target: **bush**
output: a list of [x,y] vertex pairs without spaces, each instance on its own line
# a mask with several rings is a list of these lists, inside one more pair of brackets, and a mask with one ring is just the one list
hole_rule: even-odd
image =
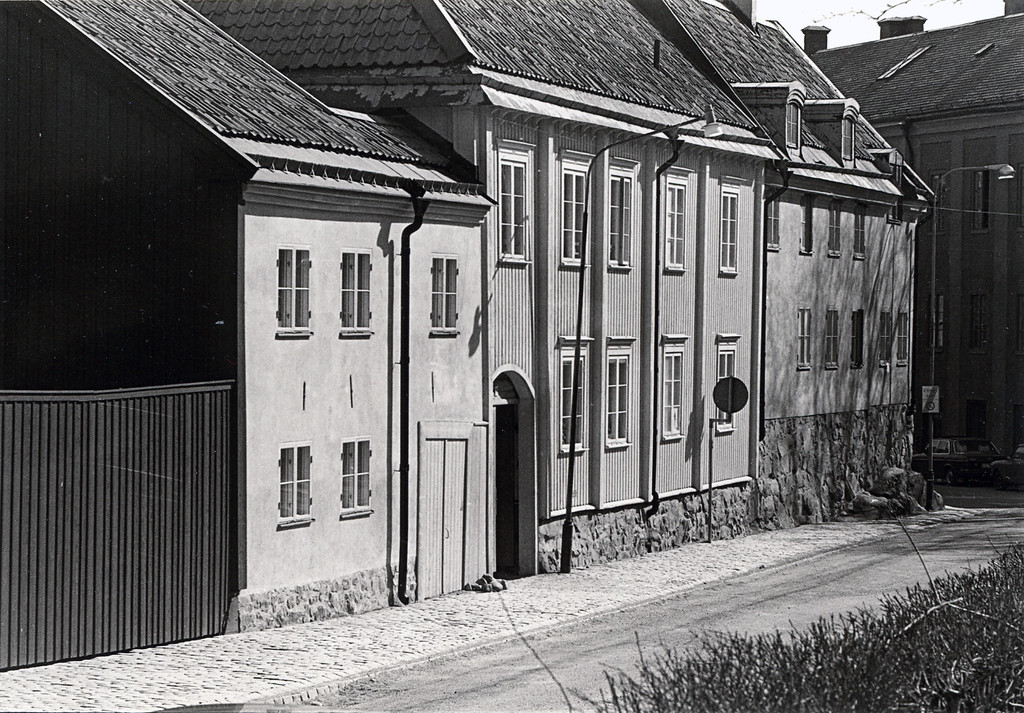
[[981,570],[952,575],[935,581],[934,588],[913,587],[904,594],[883,597],[878,608],[822,619],[805,630],[754,636],[738,634],[705,634],[696,653],[686,655],[668,649],[651,659],[642,659],[639,676],[607,675],[610,692],[598,705],[602,711],[619,713],[730,712],[785,713],[915,711],[966,713],[977,711],[1024,711],[1024,550],[1015,547]]

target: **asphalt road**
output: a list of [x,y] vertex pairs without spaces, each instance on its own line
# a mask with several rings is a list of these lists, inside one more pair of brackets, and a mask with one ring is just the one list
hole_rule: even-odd
[[[901,535],[692,590],[656,605],[607,616],[545,634],[366,679],[314,703],[335,708],[377,711],[539,711],[592,709],[584,699],[598,697],[605,688],[605,671],[637,671],[638,649],[649,655],[664,646],[691,647],[702,632],[731,630],[755,633],[808,625],[822,616],[874,605],[883,592],[898,592],[927,578],[907,539]],[[913,536],[933,576],[983,564],[1010,543],[1024,542],[1024,509],[1010,509],[964,523],[950,523],[915,532]]]

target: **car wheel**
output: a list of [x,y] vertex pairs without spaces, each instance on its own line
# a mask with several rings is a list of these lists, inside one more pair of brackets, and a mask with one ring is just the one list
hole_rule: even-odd
[[959,483],[959,479],[951,466],[946,466],[943,472],[943,477],[942,482],[948,485],[955,485]]
[[997,470],[993,472],[992,481],[996,488],[1000,490],[1007,490],[1009,486],[1009,480],[1003,475],[1001,471]]

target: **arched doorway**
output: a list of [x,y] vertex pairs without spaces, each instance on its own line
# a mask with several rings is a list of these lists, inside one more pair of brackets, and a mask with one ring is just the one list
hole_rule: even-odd
[[534,434],[535,422],[533,393],[523,375],[517,371],[504,371],[494,379],[492,398],[493,466],[495,572],[497,576],[510,577],[537,574],[537,509]]

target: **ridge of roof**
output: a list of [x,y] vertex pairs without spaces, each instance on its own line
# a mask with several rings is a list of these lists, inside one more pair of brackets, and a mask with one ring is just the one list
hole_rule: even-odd
[[[871,40],[828,48],[815,53],[815,56],[860,48],[881,43],[895,42],[912,37],[919,37],[923,35],[933,35],[937,33],[952,32],[989,23],[996,23],[1007,18],[1019,18],[1024,19],[1024,13],[1017,13],[1010,15],[1001,15],[989,18],[984,18],[965,23],[936,28],[919,32]],[[894,19],[904,19],[902,18],[890,18]]]

